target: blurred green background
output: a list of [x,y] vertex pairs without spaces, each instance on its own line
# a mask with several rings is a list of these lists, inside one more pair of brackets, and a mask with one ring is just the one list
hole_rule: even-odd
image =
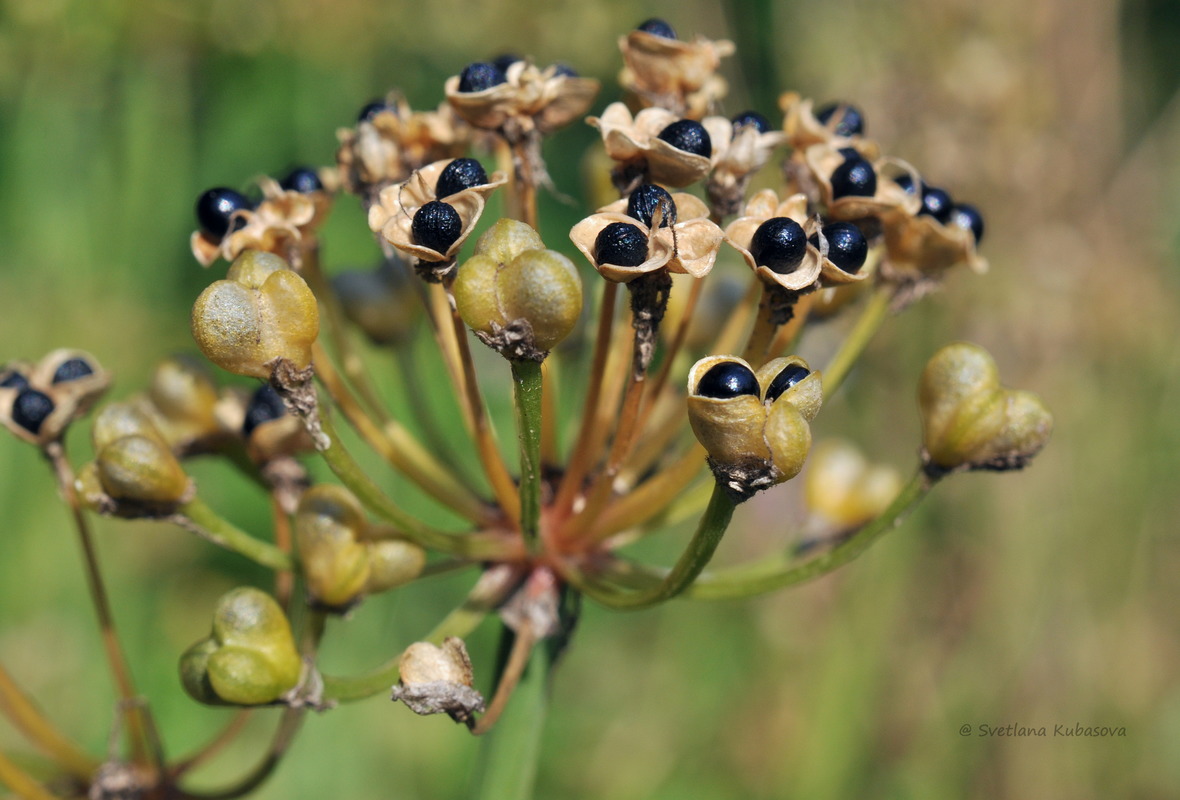
[[[751,602],[681,603],[627,616],[590,607],[560,676],[543,749],[539,798],[1171,798],[1180,784],[1179,544],[1180,403],[1180,166],[1180,6],[1168,0],[948,0],[744,2],[486,4],[352,0],[0,0],[0,359],[38,356],[56,346],[85,346],[118,374],[114,398],[138,389],[159,357],[190,348],[187,308],[211,278],[187,253],[193,200],[201,189],[333,158],[335,134],[367,100],[400,86],[416,109],[438,104],[443,79],[470,61],[508,50],[566,62],[605,81],[597,111],[616,94],[617,36],[649,15],[666,16],[681,33],[735,39],[740,52],[723,67],[733,86],[727,113],[752,106],[773,117],[780,90],[859,102],[875,139],[987,213],[989,275],[954,274],[944,291],[888,324],[839,398],[817,420],[816,433],[852,436],[874,457],[910,469],[919,438],[913,387],[924,359],[950,339],[976,340],[994,352],[1006,383],[1041,392],[1058,418],[1053,442],[1025,474],[958,476],[940,488],[906,525],[855,564],[813,585]],[[0,439],[0,659],[63,726],[97,753],[105,746],[113,705],[69,521],[36,454],[7,435]],[[97,532],[115,609],[139,681],[152,702],[171,753],[185,753],[227,718],[185,698],[174,673],[180,650],[206,633],[212,601],[231,584],[265,577],[168,527],[102,521]],[[380,698],[309,719],[289,758],[260,798],[460,798],[475,745],[448,720],[420,719]],[[462,577],[371,600],[330,636],[325,665],[340,672],[374,665],[421,633],[464,592]],[[728,560],[776,546],[789,489],[744,506],[719,557]],[[210,501],[242,524],[265,529],[265,502],[212,464],[193,469]],[[328,267],[368,261],[377,253],[353,200],[339,203],[326,238]],[[257,715],[242,743],[194,780],[214,788],[251,765],[266,743],[273,712]],[[978,726],[1125,725],[1126,737],[1085,739],[978,737]],[[558,190],[578,197],[578,156],[596,133],[576,125],[547,146]],[[581,212],[551,204],[543,213],[550,243],[570,251],[563,232]],[[477,662],[491,659],[493,635],[485,628],[471,641]],[[802,355],[822,362],[830,345],[821,333]],[[25,752],[10,727],[0,723],[0,748]]]

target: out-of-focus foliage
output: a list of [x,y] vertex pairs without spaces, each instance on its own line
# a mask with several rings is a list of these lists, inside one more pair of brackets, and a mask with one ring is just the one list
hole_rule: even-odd
[[[666,15],[680,31],[736,40],[729,114],[753,105],[773,119],[779,89],[858,102],[872,135],[988,215],[989,276],[962,275],[886,328],[813,432],[854,431],[874,460],[911,464],[919,433],[914,391],[922,362],[948,338],[978,341],[995,355],[1008,382],[1040,392],[1058,418],[1053,444],[1020,476],[967,475],[940,489],[920,514],[855,565],[814,585],[762,600],[713,606],[688,602],[626,618],[591,608],[558,680],[537,795],[596,798],[1168,797],[1180,783],[1180,614],[1177,609],[1180,442],[1180,277],[1177,273],[1180,115],[1174,59],[1175,9],[1159,0],[821,2],[641,5],[618,2],[496,3],[281,0],[4,0],[0,15],[0,358],[35,357],[55,346],[84,345],[118,374],[117,397],[139,388],[160,356],[190,348],[186,310],[209,279],[187,254],[193,199],[208,185],[242,186],[254,174],[331,161],[336,127],[350,123],[363,103],[397,85],[419,109],[441,100],[443,79],[469,61],[509,50],[567,62],[608,85],[597,110],[612,98],[619,34],[649,15]],[[60,722],[101,753],[113,703],[67,518],[34,454],[8,436],[0,441],[0,658]],[[179,652],[208,629],[208,609],[236,578],[260,576],[160,526],[106,523],[97,529],[117,615],[140,683],[153,702],[170,752],[184,753],[232,713],[197,706],[183,694],[174,669]],[[259,797],[460,797],[474,745],[461,730],[375,699],[309,720],[290,760]],[[344,672],[372,666],[411,640],[460,594],[442,579],[413,589],[395,603],[371,600],[346,624],[371,633],[346,637],[356,650],[326,648],[326,665]],[[324,236],[330,270],[377,254],[361,215],[342,202]],[[742,510],[720,557],[767,549],[782,518],[773,493]],[[595,133],[575,128],[556,136],[547,154],[559,191],[577,194],[577,158]],[[255,719],[244,742],[198,776],[211,787],[242,771],[264,748],[270,721]],[[266,506],[247,488],[225,488],[216,499],[244,524],[262,523]],[[1125,725],[1125,738],[1054,739],[1053,725]],[[1048,738],[978,736],[980,725],[1047,726]],[[541,225],[558,231],[578,213],[548,201]],[[822,333],[801,354],[822,361],[829,351]],[[0,748],[16,745],[15,733],[0,725]]]

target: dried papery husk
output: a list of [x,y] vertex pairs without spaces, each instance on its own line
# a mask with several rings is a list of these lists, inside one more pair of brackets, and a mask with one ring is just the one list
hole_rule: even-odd
[[676,188],[685,187],[705,177],[712,166],[711,158],[679,150],[657,137],[669,125],[682,118],[663,108],[645,108],[633,116],[625,104],[618,102],[609,105],[600,117],[587,117],[587,122],[599,129],[608,155],[619,164],[618,170],[640,173],[647,177],[647,182],[655,182]]
[[470,124],[481,129],[501,131],[515,138],[535,131],[544,134],[565,126],[586,113],[597,95],[600,85],[596,79],[559,75],[555,65],[542,70],[527,61],[517,61],[508,68],[505,82],[477,92],[459,92],[460,75],[450,76],[443,86],[447,99],[458,115]]
[[767,463],[772,456],[763,435],[767,412],[760,396],[746,395],[722,399],[702,396],[696,392],[701,378],[718,363],[737,363],[753,371],[749,364],[742,359],[732,356],[708,356],[695,363],[689,372],[687,405],[690,424],[694,433],[713,462],[724,465],[750,465],[754,467]]
[[[818,413],[823,401],[822,374],[818,371],[812,370],[806,361],[798,356],[794,355],[772,359],[755,372],[764,401],[770,404],[785,401],[795,406],[809,423]],[[810,373],[776,398],[772,399],[766,398],[773,382],[782,372],[791,367],[801,367]]]
[[713,146],[712,166],[706,188],[710,203],[718,213],[719,217],[729,216],[740,212],[750,177],[764,166],[773,154],[786,140],[785,134],[780,131],[759,132],[754,126],[748,125],[735,132],[732,121],[724,117],[711,116],[701,121],[709,135]]
[[1053,427],[1052,416],[1040,398],[1031,392],[1002,388],[995,362],[983,347],[967,343],[955,343],[939,350],[924,368],[920,383],[919,402],[923,418],[924,452],[929,470],[981,469],[1002,470],[1023,468],[1048,441]]
[[417,714],[424,715],[446,713],[457,721],[469,722],[475,713],[484,709],[483,697],[473,688],[473,675],[472,666],[463,641],[455,637],[447,637],[440,647],[428,642],[416,642],[406,649],[399,660],[400,683],[392,689],[392,699],[401,701]]
[[[50,352],[34,364],[23,361],[16,361],[6,364],[1,375],[6,378],[16,373],[24,377],[27,386],[11,386],[0,388],[0,422],[19,438],[36,446],[43,446],[60,438],[71,422],[89,411],[110,385],[113,375],[104,369],[94,357],[85,351],[69,348],[61,348]],[[13,419],[14,406],[22,392],[28,389],[45,395],[54,407],[42,421],[36,433],[27,429]],[[90,373],[71,379],[54,382],[55,373],[65,362],[78,359],[90,369]]]
[[836,221],[853,221],[871,217],[879,218],[892,212],[901,212],[907,215],[915,215],[921,209],[921,197],[906,191],[890,177],[905,174],[915,180],[914,186],[921,186],[920,176],[913,167],[900,159],[889,157],[868,160],[877,176],[876,193],[871,196],[852,195],[834,199],[830,176],[846,160],[836,147],[826,144],[816,144],[802,151],[802,162],[819,195],[814,199],[825,208],[825,218]]
[[414,240],[412,229],[414,216],[421,206],[433,199],[434,187],[425,185],[421,178],[412,176],[406,183],[388,187],[381,191],[378,202],[369,209],[369,226],[395,248],[424,262],[435,263],[452,263],[460,248],[473,231],[485,207],[485,201],[482,195],[472,189],[457,193],[441,201],[453,207],[461,220],[461,232],[445,253],[417,244]]
[[871,464],[854,444],[842,439],[827,439],[816,445],[810,457],[810,464],[804,480],[804,496],[806,504],[812,512],[828,521],[838,530],[849,530],[859,527],[882,514],[902,488],[902,477],[892,466]]
[[618,43],[625,65],[619,77],[620,85],[633,92],[647,105],[662,106],[699,119],[711,105],[724,96],[727,90],[727,83],[716,74],[721,58],[731,55],[735,50],[733,43],[726,40],[711,40],[699,35],[690,41],[665,38],[645,31],[634,30],[620,38]]
[[826,144],[835,148],[854,147],[869,161],[874,161],[881,155],[877,143],[861,135],[841,136],[835,132],[836,120],[831,120],[826,125],[815,116],[813,99],[803,98],[796,92],[790,91],[780,95],[779,105],[784,114],[783,128],[790,142],[792,149],[800,151],[817,144]]
[[[570,232],[570,238],[578,249],[605,279],[619,283],[628,283],[642,276],[666,268],[673,257],[674,251],[670,242],[658,236],[640,221],[623,213],[596,213],[576,223]],[[599,262],[596,258],[596,240],[601,231],[611,224],[617,222],[633,225],[646,234],[648,243],[647,259],[639,265],[628,266]]]
[[907,215],[887,218],[883,227],[886,254],[888,258],[888,270],[883,270],[882,275],[888,280],[903,281],[907,278],[939,278],[947,269],[962,263],[980,275],[988,270],[987,260],[978,254],[975,239],[971,230],[954,225],[941,223],[931,215]]
[[258,180],[265,197],[254,209],[242,209],[234,213],[232,220],[241,219],[244,223],[218,240],[199,230],[194,232],[189,239],[193,255],[202,266],[208,267],[219,257],[231,262],[248,249],[284,255],[325,219],[330,206],[330,199],[326,193],[317,191],[318,198],[298,192],[282,190],[273,179],[264,177]]
[[[820,285],[828,287],[859,283],[867,279],[873,272],[869,269],[864,269],[865,265],[855,272],[848,272],[838,266],[828,257],[829,243],[823,232],[823,226],[819,218],[811,218],[804,227],[805,231],[809,238],[815,236],[819,245],[812,245],[820,255],[821,272],[820,277]],[[870,260],[866,256],[866,263]]]
[[806,230],[810,222],[806,212],[808,199],[802,194],[794,194],[780,202],[774,190],[766,189],[755,194],[743,210],[743,215],[732,222],[725,229],[724,240],[737,250],[747,264],[764,283],[794,293],[805,293],[816,286],[822,272],[823,260],[818,249],[808,243],[805,254],[799,266],[792,272],[785,274],[778,273],[764,265],[759,265],[750,249],[754,235],[761,226],[770,219],[781,217],[792,219]]
[[192,315],[192,334],[203,353],[214,363],[231,372],[267,380],[277,359],[285,359],[301,370],[310,367],[311,348],[318,334],[319,318],[316,298],[301,277],[289,269],[285,261],[271,254],[257,251],[245,251],[231,266],[225,280],[217,281],[205,289],[194,304]]
[[[713,267],[724,234],[720,228],[709,219],[709,210],[705,203],[695,196],[687,193],[673,192],[671,197],[676,210],[675,223],[670,226],[660,225],[663,213],[658,207],[653,215],[652,226],[648,227],[641,221],[626,214],[628,203],[626,197],[599,209],[596,215],[612,215],[612,221],[622,221],[634,225],[673,252],[666,264],[668,271],[675,274],[687,274],[699,279],[707,275]],[[594,239],[590,238],[592,253]]]
[[289,622],[278,603],[266,593],[251,587],[242,587],[229,592],[219,600],[215,610],[211,635],[189,648],[181,658],[180,668],[183,686],[194,699],[209,704],[259,705],[275,702],[298,685],[303,669],[303,662],[295,645]]

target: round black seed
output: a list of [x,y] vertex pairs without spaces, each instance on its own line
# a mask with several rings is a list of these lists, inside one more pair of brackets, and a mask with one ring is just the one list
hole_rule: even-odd
[[279,182],[281,188],[288,191],[295,191],[304,194],[323,190],[323,185],[317,172],[309,167],[297,167]]
[[712,144],[709,134],[701,124],[695,121],[686,119],[671,123],[660,132],[658,138],[668,143],[677,149],[701,156],[710,157],[712,153]]
[[800,365],[792,364],[783,369],[771,382],[767,390],[765,400],[769,402],[775,401],[785,392],[811,374],[808,369]]
[[447,203],[436,201],[430,201],[419,208],[413,218],[411,225],[411,235],[415,243],[444,254],[459,237],[462,231],[462,222],[457,211]]
[[893,179],[895,184],[901,188],[908,194],[914,194],[915,192],[913,180],[909,174],[902,174]]
[[93,368],[84,359],[78,358],[72,358],[60,364],[52,377],[51,383],[55,384],[77,380],[86,376],[93,374]]
[[506,75],[509,67],[513,64],[523,60],[522,56],[509,52],[498,55],[492,59],[490,63],[499,70]]
[[651,18],[641,23],[637,28],[637,30],[652,34],[660,37],[673,40],[677,39],[677,35],[675,31],[669,23],[659,18]]
[[830,182],[834,199],[849,196],[872,196],[876,193],[877,185],[877,176],[871,164],[863,159],[847,159],[831,173]]
[[265,384],[255,391],[247,408],[242,430],[245,436],[249,436],[258,426],[281,417],[287,413],[287,407],[278,393],[269,384]]
[[483,167],[478,160],[470,158],[456,158],[441,173],[436,185],[436,196],[441,199],[472,187],[488,183],[488,177]]
[[857,149],[852,147],[839,148],[838,152],[842,155],[845,160],[854,159],[863,159],[863,157]]
[[940,222],[945,223],[949,221],[953,202],[949,193],[939,188],[924,186],[922,193],[922,207],[918,214],[932,216]]
[[28,379],[20,372],[13,370],[5,375],[0,382],[0,388],[12,388],[23,389],[29,387]]
[[734,362],[720,362],[709,368],[698,383],[696,392],[698,396],[720,399],[727,399],[747,395],[759,396],[759,387],[756,376],[747,366]]
[[972,231],[976,244],[981,241],[984,231],[984,219],[977,208],[970,204],[962,203],[953,206],[950,213],[950,223]]
[[38,434],[44,421],[54,410],[54,403],[46,394],[30,388],[25,388],[19,392],[14,402],[11,414],[12,420],[33,434]]
[[357,119],[358,123],[370,121],[375,117],[382,112],[390,109],[390,106],[384,101],[377,100],[367,104],[358,112]]
[[863,115],[858,108],[850,104],[837,102],[825,105],[815,111],[815,115],[818,121],[827,127],[834,118],[835,123],[832,129],[836,135],[846,137],[863,134],[865,128]]
[[636,226],[619,221],[608,225],[600,231],[595,241],[594,255],[596,263],[630,267],[638,266],[647,260],[648,244],[647,236]]
[[[854,275],[864,265],[868,248],[867,241],[857,226],[844,222],[835,222],[823,227],[822,232],[828,243],[827,258],[843,271]],[[819,237],[813,237],[817,242]]]
[[753,110],[748,110],[732,118],[732,122],[735,133],[739,132],[743,127],[752,126],[760,133],[767,133],[771,131],[771,123],[766,117]]
[[462,93],[470,93],[482,91],[506,82],[507,78],[504,72],[493,64],[485,62],[475,62],[465,67],[460,75],[458,91]]
[[[230,188],[216,187],[206,191],[199,196],[195,205],[195,213],[199,228],[213,238],[220,239],[230,232],[232,215],[238,211],[251,209],[252,205],[248,199],[240,193]],[[233,226],[234,231],[245,224],[241,217],[236,217]]]
[[650,228],[657,208],[661,208],[662,216],[659,227],[667,227],[676,223],[677,219],[676,207],[669,193],[660,186],[653,184],[643,184],[632,192],[628,199],[627,210],[628,215],[641,221]]
[[806,252],[807,238],[801,226],[793,220],[785,217],[777,217],[768,220],[759,226],[751,240],[750,251],[756,264],[764,266],[779,274],[790,274],[798,268],[802,261]]
[[554,76],[557,76],[571,78],[576,78],[580,75],[570,65],[558,62],[555,66]]

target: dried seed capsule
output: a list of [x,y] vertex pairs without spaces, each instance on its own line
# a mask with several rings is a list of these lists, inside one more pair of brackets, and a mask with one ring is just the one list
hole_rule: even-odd
[[865,125],[862,112],[856,107],[850,104],[840,102],[828,103],[815,111],[815,117],[822,124],[831,128],[836,135],[846,137],[864,134]]
[[[855,274],[863,265],[867,257],[868,247],[867,241],[858,227],[850,223],[836,222],[823,227],[822,232],[828,244],[827,258],[844,272]],[[814,234],[809,239],[813,246],[819,247],[819,237]]]
[[471,158],[457,158],[447,165],[440,174],[436,186],[435,193],[440,200],[466,189],[488,183],[488,177],[482,165],[478,160]]
[[949,221],[953,203],[950,195],[945,190],[924,185],[922,191],[922,206],[918,214],[932,216],[940,222],[945,223]]
[[458,89],[462,93],[471,93],[483,91],[506,82],[507,78],[504,72],[491,63],[483,62],[475,62],[466,66],[461,72]]
[[288,413],[286,405],[275,389],[268,384],[263,384],[253,394],[247,408],[243,423],[242,433],[248,437],[260,425],[279,418]]
[[795,221],[787,217],[776,217],[763,222],[756,230],[750,244],[750,252],[756,264],[767,267],[778,274],[789,274],[795,271],[803,261],[807,245],[807,237],[802,227]]
[[699,396],[721,399],[733,398],[742,395],[759,395],[759,385],[754,372],[746,365],[731,361],[723,361],[709,368],[698,382],[696,392]]
[[67,360],[61,363],[54,372],[51,383],[54,384],[76,380],[86,376],[94,374],[94,369],[85,359],[75,357]]
[[870,163],[862,158],[846,160],[833,171],[829,179],[832,189],[833,200],[848,196],[865,196],[870,197],[876,194],[877,186],[877,177],[875,171]]
[[554,74],[555,77],[575,78],[579,77],[579,73],[569,65],[560,62],[555,65]]
[[509,67],[516,63],[524,60],[523,57],[515,53],[502,53],[492,59],[490,63],[499,70],[506,75]]
[[29,383],[27,377],[17,370],[11,370],[4,375],[3,379],[0,379],[0,388],[12,388],[23,389],[28,387]]
[[712,155],[712,141],[704,126],[694,120],[682,119],[668,125],[658,134],[658,138],[666,142],[679,150],[707,158]]
[[636,30],[648,33],[663,38],[674,40],[678,38],[676,32],[669,23],[662,19],[658,18],[650,18],[637,26]]
[[276,701],[298,684],[302,673],[302,660],[295,646],[289,623],[278,603],[266,593],[250,587],[242,587],[229,592],[218,601],[214,615],[211,636],[189,648],[181,658],[180,671],[185,689],[197,701],[213,704],[258,705]]
[[35,435],[39,433],[42,425],[54,410],[54,403],[46,394],[31,388],[24,388],[17,395],[14,401],[11,416],[12,420],[26,430]]
[[216,187],[206,191],[199,196],[195,205],[195,213],[200,229],[214,239],[219,240],[232,230],[236,230],[246,223],[241,216],[233,217],[236,212],[252,209],[252,204],[244,195],[232,189],[224,187]]
[[638,266],[647,260],[648,252],[648,237],[636,226],[620,222],[615,222],[605,226],[595,239],[595,262],[601,264],[612,264],[628,267]]
[[732,123],[735,135],[743,129],[751,126],[759,133],[767,133],[772,130],[772,126],[769,120],[761,114],[753,110],[749,110],[739,114],[732,118]]
[[462,220],[454,208],[446,203],[435,200],[426,203],[419,208],[412,220],[411,233],[415,244],[443,253],[457,240],[462,232]]
[[949,223],[965,229],[971,230],[977,245],[981,242],[984,231],[984,220],[981,214],[975,206],[963,202],[952,206],[949,218]]
[[651,227],[654,213],[658,207],[662,214],[659,227],[668,227],[675,224],[677,220],[677,213],[675,204],[670,194],[660,186],[653,184],[643,184],[634,190],[628,197],[627,210],[628,215],[643,222],[646,226]]
[[323,190],[323,184],[317,172],[312,168],[304,166],[295,168],[279,182],[281,188],[288,191],[293,191],[305,194]]

